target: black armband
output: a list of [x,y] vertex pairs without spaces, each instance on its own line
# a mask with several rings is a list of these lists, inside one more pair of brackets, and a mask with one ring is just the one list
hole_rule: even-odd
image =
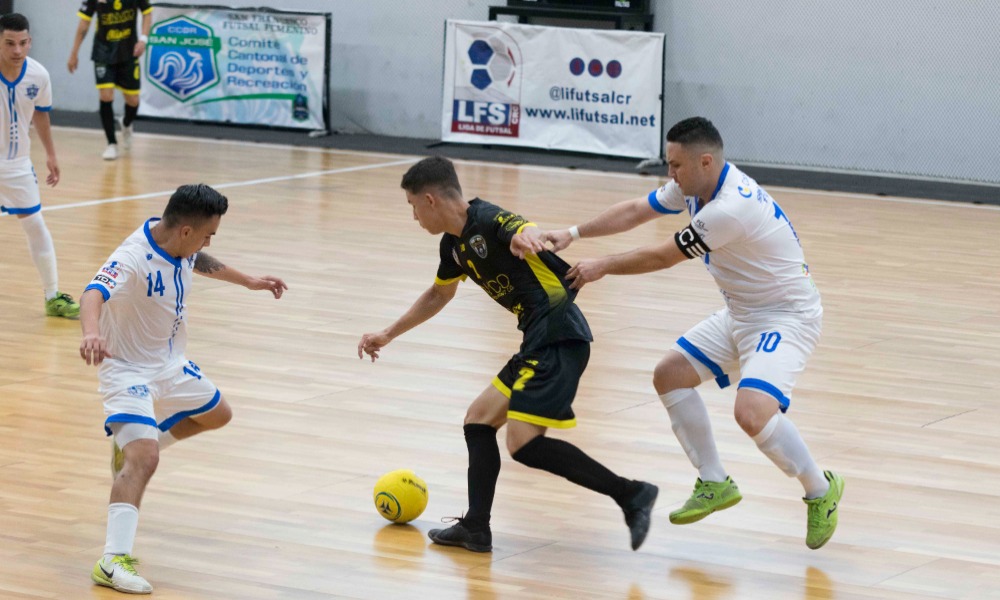
[[695,229],[690,225],[676,233],[674,238],[678,247],[685,256],[690,259],[703,256],[711,251],[710,250]]

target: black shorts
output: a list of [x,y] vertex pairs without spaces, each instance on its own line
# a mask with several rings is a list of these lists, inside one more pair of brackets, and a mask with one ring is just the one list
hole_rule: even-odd
[[140,92],[140,70],[138,57],[128,61],[114,64],[94,63],[96,84],[97,89],[118,87],[124,94],[132,95]]
[[589,341],[574,341],[556,343],[537,350],[515,354],[493,381],[493,385],[509,399],[508,418],[546,427],[561,428],[570,428],[576,425],[572,404],[577,391],[580,379],[589,361],[590,351]]

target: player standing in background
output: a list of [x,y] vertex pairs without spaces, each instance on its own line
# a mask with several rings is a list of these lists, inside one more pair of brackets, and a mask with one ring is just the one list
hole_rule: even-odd
[[667,163],[672,181],[645,197],[618,203],[582,225],[543,234],[558,252],[580,237],[597,237],[626,231],[660,216],[688,211],[692,222],[667,242],[604,258],[580,261],[567,275],[577,289],[608,274],[638,274],[661,270],[695,257],[703,260],[725,299],[726,306],[685,333],[654,369],[654,387],[667,410],[677,439],[700,474],[692,494],[682,508],[669,514],[672,524],[688,524],[736,504],[743,496],[720,462],[705,404],[694,387],[714,377],[721,387],[729,385],[729,373],[741,376],[735,403],[735,419],[761,451],[788,476],[799,478],[807,507],[807,546],[814,549],[823,546],[835,532],[844,482],[840,475],[819,469],[794,424],[785,417],[794,384],[820,337],[822,317],[821,298],[811,278],[797,234],[782,209],[756,182],[724,160],[722,137],[711,122],[697,116],[675,124],[667,134]]
[[[139,59],[145,50],[152,21],[150,14],[152,10],[149,0],[83,0],[77,15],[81,18],[67,65],[70,73],[74,72],[78,65],[78,53],[91,21],[96,13],[98,20],[93,46],[92,57],[95,70],[96,86],[99,90],[101,123],[107,138],[108,145],[102,156],[106,160],[116,160],[119,154],[115,130],[113,103],[115,86],[121,90],[125,101],[125,111],[121,124],[123,149],[129,149],[133,130],[132,125],[139,108],[140,74]],[[140,10],[142,14],[142,34],[137,34],[137,17]]]
[[149,594],[153,587],[137,573],[132,552],[138,521],[138,511],[145,488],[156,469],[160,451],[182,439],[226,425],[232,417],[231,409],[217,388],[186,355],[186,298],[194,272],[255,290],[268,290],[278,299],[287,287],[281,279],[272,276],[252,277],[227,266],[202,251],[209,244],[229,206],[227,198],[205,184],[181,186],[171,197],[161,219],[151,218],[123,242],[94,277],[81,298],[81,356],[89,364],[99,365],[100,391],[104,398],[106,434],[114,436],[112,447],[113,484],[110,499],[105,551],[92,570],[93,582],[127,593]]
[[47,315],[71,318],[78,317],[79,306],[70,295],[58,292],[58,272],[56,256],[52,238],[41,213],[41,202],[37,179],[30,158],[29,125],[33,123],[46,152],[48,175],[45,182],[54,187],[59,181],[60,172],[52,136],[49,112],[52,107],[52,91],[48,72],[42,65],[28,56],[31,46],[28,18],[16,13],[0,16],[0,78],[3,84],[4,104],[8,109],[1,112],[4,157],[0,161],[0,212],[16,215],[26,234],[30,253],[42,280]]
[[436,543],[481,552],[492,551],[491,510],[501,465],[496,431],[507,423],[506,444],[511,456],[520,463],[561,476],[574,483],[612,498],[623,510],[633,549],[638,549],[648,533],[651,511],[659,489],[652,484],[621,478],[570,443],[545,436],[548,427],[569,428],[576,426],[572,405],[581,376],[589,361],[591,332],[564,277],[569,265],[543,247],[536,226],[522,217],[479,199],[465,201],[453,164],[443,157],[430,157],[412,166],[401,180],[415,220],[432,235],[442,234],[436,280],[395,323],[382,331],[363,334],[358,346],[359,359],[366,352],[374,362],[381,350],[395,338],[434,316],[454,297],[460,281],[470,277],[496,302],[514,314],[524,338],[520,349],[468,409],[463,429],[469,454],[468,481],[468,512],[450,528],[429,530],[429,537]]

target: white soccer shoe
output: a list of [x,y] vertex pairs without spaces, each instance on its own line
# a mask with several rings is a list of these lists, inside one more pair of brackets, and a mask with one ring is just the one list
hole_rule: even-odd
[[102,158],[108,161],[116,160],[119,155],[118,149],[116,144],[109,144],[104,152],[103,151]]
[[135,568],[139,560],[127,555],[116,555],[108,564],[103,557],[98,560],[93,569],[91,576],[93,582],[99,585],[112,588],[116,591],[133,594],[148,594],[152,593],[152,587],[143,577],[139,576]]

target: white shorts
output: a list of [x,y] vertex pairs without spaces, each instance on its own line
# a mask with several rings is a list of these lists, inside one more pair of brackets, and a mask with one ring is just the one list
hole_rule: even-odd
[[110,423],[137,423],[151,426],[165,432],[178,422],[187,417],[206,413],[217,406],[221,398],[219,390],[200,370],[193,362],[187,361],[162,376],[150,381],[140,380],[138,375],[124,373],[111,375],[117,385],[107,386],[104,396],[105,428],[107,435],[112,435]]
[[729,376],[734,374],[740,377],[738,388],[749,388],[769,394],[777,400],[783,413],[789,407],[793,388],[799,375],[803,370],[820,337],[823,318],[804,320],[788,314],[767,315],[752,323],[734,320],[727,309],[722,309],[696,325],[677,340],[673,349],[683,354],[694,367],[703,381],[714,377],[722,388],[729,385]]
[[29,158],[23,158],[13,161],[0,161],[0,212],[16,215],[29,215],[42,210],[37,178]]

